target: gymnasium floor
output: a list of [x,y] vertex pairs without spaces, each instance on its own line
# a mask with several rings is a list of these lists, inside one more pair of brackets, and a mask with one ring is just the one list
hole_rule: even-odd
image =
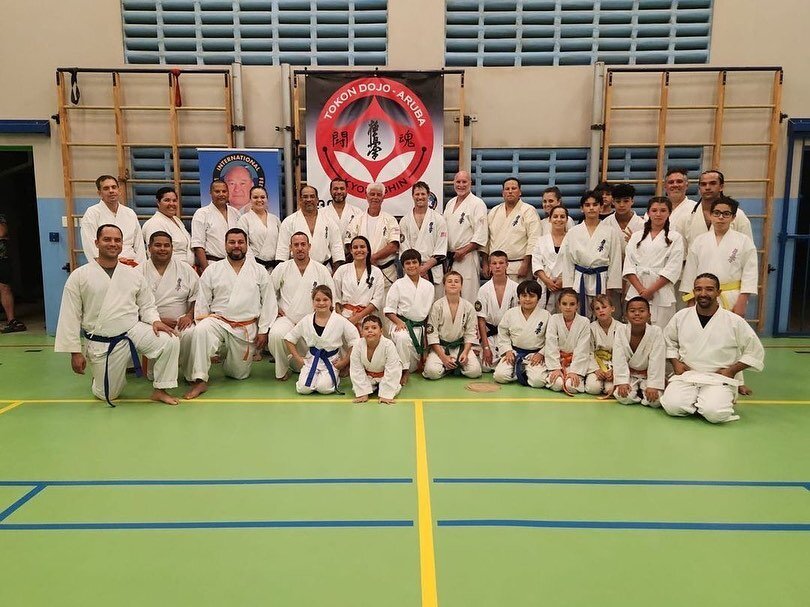
[[88,378],[72,375],[67,355],[55,355],[43,333],[0,336],[0,606],[238,605],[427,607],[528,606],[807,606],[810,594],[810,393],[807,383],[809,340],[767,340],[767,374],[747,374],[755,394],[738,405],[741,421],[717,428],[699,419],[669,419],[663,412],[509,386],[492,393],[472,393],[462,379],[411,382],[396,406],[352,405],[348,397],[301,398],[291,384],[274,383],[268,363],[254,367],[254,379],[239,383],[214,374],[211,390],[196,402],[169,407],[143,401],[151,388],[142,380],[131,382],[116,410],[89,398]]

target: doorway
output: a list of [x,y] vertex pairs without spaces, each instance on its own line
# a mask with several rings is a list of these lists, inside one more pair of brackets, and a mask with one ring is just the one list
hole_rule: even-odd
[[[12,270],[12,286],[15,302],[15,316],[27,325],[29,329],[44,330],[44,308],[43,287],[33,153],[31,147],[0,147],[0,191],[4,193],[0,198],[0,215],[8,225],[8,253]],[[5,324],[5,316],[0,309],[0,318]]]

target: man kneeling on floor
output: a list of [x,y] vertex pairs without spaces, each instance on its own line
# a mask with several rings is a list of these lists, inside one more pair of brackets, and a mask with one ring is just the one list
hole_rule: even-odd
[[719,279],[714,274],[702,273],[695,278],[693,290],[697,305],[677,312],[664,330],[668,358],[675,371],[660,400],[665,411],[671,416],[683,416],[698,413],[712,423],[721,423],[740,419],[733,410],[739,381],[734,378],[739,372],[749,368],[761,371],[764,365],[764,349],[755,332],[743,318],[719,306],[720,286]]
[[71,367],[76,374],[84,374],[88,363],[93,377],[92,393],[113,407],[112,399],[117,398],[126,384],[126,367],[131,358],[138,375],[140,371],[139,352],[153,361],[154,375],[152,400],[177,405],[179,400],[165,391],[177,386],[179,343],[176,331],[162,322],[156,308],[153,294],[143,274],[140,270],[118,262],[123,240],[121,229],[114,225],[104,224],[97,229],[95,244],[99,256],[73,271],[68,278],[64,290],[57,329],[54,351],[71,353]]

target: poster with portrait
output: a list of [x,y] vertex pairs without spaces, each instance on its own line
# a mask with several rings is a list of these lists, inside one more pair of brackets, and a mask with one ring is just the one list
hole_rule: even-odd
[[441,74],[379,72],[365,75],[349,74],[314,74],[306,76],[306,100],[307,184],[317,187],[321,200],[329,199],[329,184],[332,178],[341,177],[347,182],[347,202],[362,209],[366,207],[365,188],[372,182],[384,183],[387,191],[382,210],[396,216],[402,216],[412,208],[411,186],[418,181],[425,181],[431,189],[431,206],[441,211],[443,184],[443,106],[444,81]]
[[281,218],[281,189],[281,154],[279,149],[246,149],[198,148],[200,183],[200,195],[201,207],[211,203],[210,187],[213,180],[221,178],[229,187],[229,203],[240,212],[249,208],[249,192],[253,186],[262,186],[268,191],[268,211]]

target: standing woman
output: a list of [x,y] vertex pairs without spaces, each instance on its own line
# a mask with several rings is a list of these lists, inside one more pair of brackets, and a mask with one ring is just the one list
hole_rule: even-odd
[[384,303],[384,285],[385,279],[381,271],[378,267],[371,264],[369,241],[363,236],[357,236],[351,240],[350,247],[352,263],[343,264],[336,271],[333,277],[335,285],[335,309],[360,330],[360,324],[367,315],[378,314],[382,311]]
[[[322,394],[328,394],[338,391],[340,373],[349,366],[352,344],[358,337],[357,329],[346,319],[332,310],[332,291],[327,285],[318,285],[312,291],[313,312],[302,318],[292,330],[284,337],[285,345],[293,360],[293,365],[302,368],[295,388],[299,394],[309,394],[316,391]],[[300,354],[296,346],[299,339],[303,340],[309,352],[305,360]],[[346,353],[341,358],[340,351],[345,345]]]
[[552,208],[548,219],[550,227],[549,231],[539,238],[536,246],[532,254],[532,268],[535,276],[543,289],[543,294],[541,298],[541,305],[552,314],[556,311],[557,296],[562,286],[562,268],[559,260],[559,253],[567,232],[569,219],[568,210],[562,205]]
[[280,222],[279,218],[268,212],[267,203],[268,198],[267,192],[263,187],[255,186],[250,189],[250,209],[241,216],[238,221],[238,226],[245,231],[248,236],[248,243],[250,251],[255,256],[255,261],[270,271],[275,261],[275,255],[279,236]]
[[158,209],[153,216],[143,224],[142,231],[146,246],[148,245],[151,235],[156,232],[161,231],[167,232],[172,238],[173,258],[193,266],[195,262],[194,254],[191,248],[191,237],[179,216],[179,201],[175,189],[171,187],[162,187],[157,190],[155,197],[158,205]]
[[629,301],[635,297],[642,297],[650,303],[651,323],[663,329],[676,312],[676,297],[674,285],[680,277],[684,258],[684,245],[682,236],[675,230],[670,231],[671,201],[665,197],[653,197],[648,201],[647,214],[648,218],[644,225],[643,231],[633,233],[627,245],[623,273],[629,284],[625,299]]

